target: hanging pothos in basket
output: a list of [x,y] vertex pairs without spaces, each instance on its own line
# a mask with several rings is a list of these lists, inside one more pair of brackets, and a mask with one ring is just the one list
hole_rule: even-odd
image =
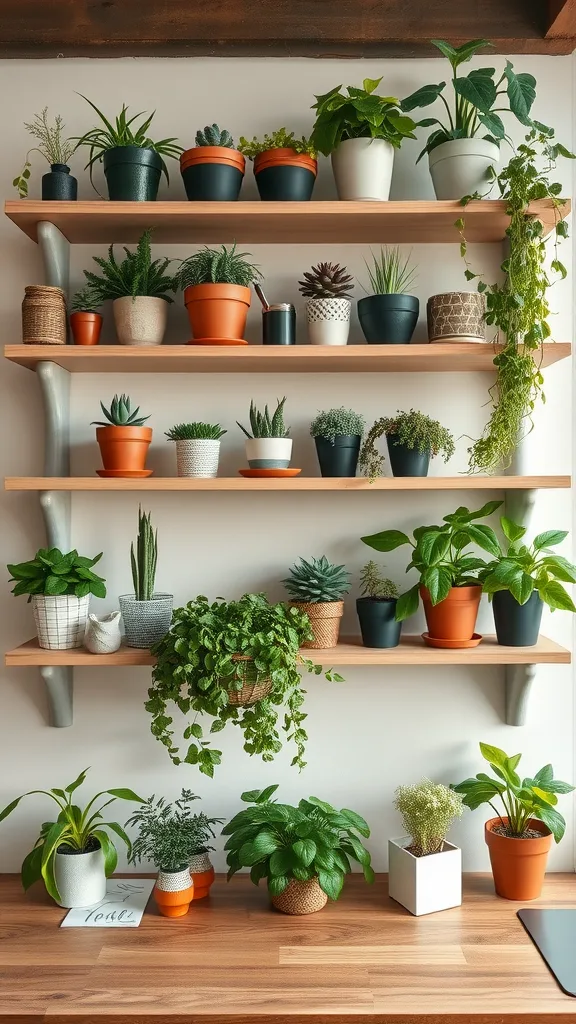
[[[461,233],[461,254],[466,263],[467,281],[478,279],[478,290],[486,296],[486,323],[498,328],[497,339],[503,346],[494,359],[498,377],[490,391],[492,413],[483,434],[469,449],[469,472],[491,474],[510,465],[514,451],[522,436],[532,428],[532,413],[539,397],[545,402],[541,369],[542,345],[550,335],[547,289],[553,283],[546,268],[547,256],[542,223],[528,212],[531,202],[539,200],[549,200],[556,215],[553,258],[549,267],[556,279],[566,278],[566,269],[558,258],[558,241],[568,236],[567,222],[562,217],[561,185],[550,181],[558,156],[574,159],[574,155],[554,140],[554,131],[533,128],[501,173],[492,172],[502,198],[506,201],[510,223],[506,233],[509,240],[509,254],[500,267],[505,275],[504,283],[486,284],[482,275],[473,271],[468,260],[464,217],[455,222]],[[463,207],[479,195],[465,197],[461,200]]]
[[[278,730],[279,708],[284,712],[283,729],[297,749],[291,764],[303,769],[307,735],[302,725],[306,715],[302,710],[305,692],[301,684],[300,668],[320,676],[324,668],[300,656],[299,649],[303,641],[313,639],[308,617],[297,609],[280,603],[271,605],[264,594],[246,594],[237,601],[227,602],[220,598],[211,604],[204,595],[174,611],[171,630],[151,649],[157,660],[152,672],[152,684],[145,706],[152,716],[151,732],[167,749],[173,762],[196,765],[203,774],[213,777],[214,766],[221,762],[221,752],[212,747],[198,718],[201,714],[213,717],[209,735],[222,731],[229,722],[239,726],[244,734],[244,748],[247,753],[260,755],[264,761],[272,761],[282,747]],[[167,710],[172,703],[186,716],[193,715],[183,731],[184,740],[191,741],[184,756],[174,742],[173,719]],[[328,670],[323,673],[328,681],[343,681],[337,673]]]

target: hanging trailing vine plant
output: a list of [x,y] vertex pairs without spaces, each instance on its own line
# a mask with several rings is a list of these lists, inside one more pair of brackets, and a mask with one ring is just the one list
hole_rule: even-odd
[[[567,271],[558,258],[558,241],[568,237],[568,225],[562,218],[561,184],[549,180],[559,157],[576,158],[562,145],[554,141],[553,129],[546,132],[533,128],[502,172],[492,174],[501,196],[507,202],[509,255],[500,266],[506,277],[503,283],[487,284],[482,275],[473,271],[467,257],[464,218],[455,221],[461,235],[461,254],[466,264],[465,275],[468,281],[478,280],[477,289],[486,296],[485,322],[498,328],[497,340],[504,345],[494,359],[498,377],[489,392],[492,406],[491,416],[482,436],[469,448],[469,473],[493,473],[509,465],[519,440],[532,429],[532,413],[539,398],[545,401],[541,368],[543,342],[550,336],[547,290],[553,282],[546,269],[546,245],[541,221],[528,213],[530,203],[537,200],[549,200],[555,212],[554,257],[549,266],[557,280],[565,278]],[[463,197],[463,207],[479,195]],[[538,163],[543,159],[544,165],[540,170]]]

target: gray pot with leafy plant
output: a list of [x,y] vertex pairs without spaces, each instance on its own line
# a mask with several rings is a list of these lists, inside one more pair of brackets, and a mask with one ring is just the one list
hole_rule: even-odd
[[313,558],[308,561],[303,558],[291,568],[289,577],[282,581],[291,599],[290,604],[306,615],[310,621],[313,636],[309,638],[301,645],[305,648],[316,649],[329,649],[337,646],[339,636],[340,624],[344,609],[343,595],[349,592],[351,574],[341,565],[331,564],[324,555],[317,559]]
[[369,648],[385,649],[397,647],[400,641],[401,623],[396,618],[396,608],[400,590],[393,581],[384,577],[380,568],[375,561],[370,560],[362,570],[360,579],[361,597],[356,600],[356,607],[360,625],[363,645]]
[[386,436],[389,456],[393,476],[425,477],[428,473],[430,459],[442,454],[444,462],[448,462],[455,452],[454,439],[449,430],[436,421],[422,413],[412,409],[408,412],[398,411],[394,417],[384,417],[374,423],[367,436],[360,454],[360,467],[364,474],[372,479],[382,475],[384,457],[377,451],[376,442],[382,435]]
[[341,407],[319,412],[310,425],[310,435],[314,438],[322,477],[355,477],[365,423],[364,417],[352,410]]
[[271,416],[267,404],[262,413],[258,410],[252,400],[249,414],[251,433],[237,421],[237,424],[246,436],[245,446],[246,456],[250,468],[260,470],[287,469],[290,463],[292,451],[292,439],[288,437],[290,427],[286,427],[283,416],[286,397],[281,400],[277,400],[277,406]]
[[42,201],[75,201],[77,197],[77,179],[71,175],[68,163],[75,149],[74,140],[63,138],[65,125],[61,116],[56,114],[53,125],[48,122],[48,107],[44,107],[40,114],[34,115],[33,121],[24,125],[27,131],[39,143],[27,152],[23,169],[13,182],[20,198],[27,198],[31,170],[30,153],[39,152],[47,161],[50,166],[50,171],[42,176]]
[[[44,822],[33,849],[24,859],[21,870],[22,883],[25,891],[42,878],[49,895],[64,908],[87,907],[100,902],[106,894],[106,878],[112,876],[117,864],[117,853],[110,831],[124,841],[130,854],[131,847],[130,840],[120,824],[103,820],[102,810],[117,798],[142,803],[142,798],[127,788],[106,790],[98,793],[89,801],[84,810],[72,803],[72,796],[83,783],[89,769],[84,769],[74,782],[62,789],[32,791],[14,800],[0,812],[0,822],[9,816],[25,796],[37,794],[47,795],[58,807],[57,821]],[[100,797],[112,797],[97,808],[93,807]]]
[[281,128],[271,134],[265,134],[261,141],[256,136],[250,141],[242,137],[239,144],[240,152],[254,163],[254,174],[260,197],[263,201],[307,201],[311,199],[317,173],[316,151],[310,140],[304,137],[296,139],[293,132],[287,132],[286,128]]
[[410,342],[418,321],[419,309],[419,299],[415,296],[407,293],[413,282],[416,271],[410,266],[410,256],[403,260],[398,247],[388,248],[382,247],[379,256],[372,255],[372,267],[365,261],[370,283],[371,292],[364,288],[368,296],[357,301],[358,311],[361,328],[368,343],[385,344],[405,344]]
[[140,416],[140,406],[133,409],[129,395],[114,396],[108,409],[101,401],[100,406],[105,417],[105,421],[92,421],[92,425],[97,425],[96,436],[104,468],[96,471],[99,476],[142,477],[150,475],[152,470],[145,470],[145,463],[153,432],[151,428],[143,425],[150,416]]
[[231,133],[227,129],[222,130],[214,123],[196,132],[195,147],[182,152],[180,156],[180,169],[188,200],[193,201],[237,201],[245,172],[245,158],[235,147]]
[[212,344],[216,342],[234,344],[246,344],[244,337],[247,315],[251,300],[250,285],[261,276],[259,269],[245,259],[250,253],[236,251],[236,242],[229,248],[223,245],[218,249],[203,248],[182,262],[175,282],[184,292],[184,299],[192,333],[192,344]]
[[99,343],[103,320],[102,315],[97,311],[100,307],[100,299],[91,286],[87,285],[75,292],[70,307],[70,314],[69,318],[74,344],[79,345],[94,345]]
[[395,149],[399,148],[405,138],[414,138],[415,122],[400,109],[400,101],[393,97],[381,97],[374,94],[382,79],[373,80],[365,78],[362,88],[347,87],[347,94],[341,92],[340,84],[324,95],[316,96],[316,119],[310,141],[317,151],[331,157],[339,200],[388,200],[391,182]]
[[227,432],[217,424],[209,424],[201,422],[175,424],[165,435],[176,444],[177,472],[178,477],[213,478],[217,477],[220,449],[220,438]]
[[353,288],[353,277],[347,273],[347,268],[327,262],[322,262],[303,274],[304,280],[299,282],[299,290],[306,299],[306,311],[309,343],[319,345],[347,345],[349,332],[351,308],[350,294]]
[[329,899],[336,900],[340,897],[346,876],[351,872],[351,859],[361,865],[366,882],[372,884],[374,880],[370,854],[361,841],[370,837],[370,830],[365,820],[356,812],[346,809],[338,810],[315,796],[300,800],[298,806],[279,804],[271,798],[279,786],[271,785],[266,788],[243,793],[240,800],[254,805],[239,812],[225,825],[222,834],[229,837],[225,843],[229,878],[244,867],[249,867],[251,881],[257,885],[265,877],[273,907],[290,915],[310,914],[323,909]]
[[139,508],[138,534],[135,551],[133,542],[130,553],[134,595],[120,595],[119,600],[125,631],[126,646],[140,648],[150,648],[169,631],[172,617],[173,595],[154,591],[157,565],[157,531],[152,530],[151,513],[145,513]]
[[10,582],[16,583],[12,593],[16,596],[27,594],[33,610],[39,646],[44,649],[64,650],[82,647],[88,614],[90,594],[103,599],[106,595],[105,580],[92,571],[94,566],[102,558],[102,553],[93,558],[78,555],[76,550],[64,554],[57,547],[47,549],[39,549],[34,559],[19,564],[7,564],[11,577]]

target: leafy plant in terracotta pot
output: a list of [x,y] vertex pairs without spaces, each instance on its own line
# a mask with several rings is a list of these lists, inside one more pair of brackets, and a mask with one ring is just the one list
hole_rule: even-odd
[[[487,802],[491,806],[496,816],[485,823],[485,840],[488,845],[496,892],[501,897],[512,900],[531,900],[540,897],[546,868],[547,857],[554,837],[556,843],[560,842],[565,832],[565,820],[557,810],[558,796],[573,792],[574,786],[554,778],[553,765],[547,764],[532,777],[522,779],[516,771],[522,755],[508,756],[502,749],[480,742],[480,752],[490,766],[496,777],[492,777],[483,772],[454,786],[455,791],[463,796],[463,803],[472,810]],[[500,801],[505,811],[502,816],[493,804],[494,800]]]
[[398,646],[401,630],[401,624],[396,618],[396,611],[399,594],[398,586],[391,580],[385,577],[376,562],[370,560],[362,569],[360,579],[361,596],[355,602],[360,625],[363,645],[370,648],[388,649]]
[[225,341],[231,344],[246,344],[243,339],[247,315],[251,300],[250,287],[261,275],[257,267],[246,260],[249,253],[236,251],[236,242],[229,249],[222,245],[220,249],[203,248],[182,263],[176,278],[176,285],[184,291],[184,299],[193,336],[192,344],[210,344],[216,341]]
[[241,136],[239,146],[240,152],[254,162],[254,173],[260,197],[263,201],[306,201],[311,199],[317,173],[316,152],[310,140],[304,137],[300,139],[294,138],[294,132],[287,132],[286,128],[281,128],[271,134],[265,134],[261,141],[256,136],[250,141]]
[[90,286],[86,285],[74,294],[70,307],[70,325],[75,345],[95,345],[99,343],[103,320],[102,316],[98,311],[101,305],[99,297]]
[[323,554],[320,558],[307,560],[303,558],[291,568],[289,577],[282,581],[291,599],[291,606],[306,614],[310,621],[313,635],[301,645],[306,648],[317,649],[329,649],[337,646],[340,627],[340,622],[344,609],[343,595],[349,592],[351,575],[343,565],[334,565]]
[[155,590],[158,550],[157,530],[152,529],[151,513],[143,513],[139,506],[138,521],[138,533],[135,547],[131,544],[130,557],[134,594],[120,595],[119,602],[125,629],[125,642],[130,647],[149,649],[169,631],[172,617],[173,595]]
[[27,198],[31,170],[30,153],[39,152],[47,161],[50,166],[50,171],[42,176],[42,200],[73,201],[77,199],[77,179],[71,175],[68,163],[75,149],[74,141],[63,137],[65,125],[60,115],[55,116],[53,124],[49,124],[48,107],[44,107],[40,114],[35,114],[31,123],[25,123],[24,126],[30,135],[37,141],[37,145],[27,151],[23,169],[13,182],[20,198]]
[[368,433],[360,454],[360,467],[364,474],[372,479],[382,475],[384,456],[379,453],[376,447],[376,442],[382,435],[386,436],[389,456],[393,476],[427,476],[430,459],[441,454],[445,463],[453,456],[455,449],[453,436],[449,430],[436,421],[422,413],[412,409],[408,412],[398,411],[394,417],[384,417],[376,421]]
[[195,147],[184,151],[180,156],[180,169],[188,200],[193,201],[234,201],[238,199],[245,171],[245,159],[239,150],[235,148],[234,141],[230,132],[226,128],[222,130],[214,123],[196,132]]
[[237,421],[237,424],[246,436],[245,447],[247,459],[251,470],[284,470],[288,468],[292,452],[292,439],[288,437],[290,427],[286,427],[284,420],[284,406],[286,401],[285,397],[277,402],[276,408],[271,415],[266,404],[262,413],[257,408],[252,400],[249,414],[250,424],[250,431]]
[[166,437],[170,440],[175,442],[177,459],[177,473],[179,477],[211,478],[217,477],[220,451],[220,439],[227,432],[218,425],[199,422],[176,424],[166,432]]
[[354,285],[352,276],[347,273],[347,268],[328,262],[321,262],[303,274],[304,280],[298,282],[301,294],[307,299],[306,310],[309,343],[319,345],[347,345],[350,324],[351,304],[350,296]]
[[403,258],[398,247],[392,248],[382,247],[379,256],[372,254],[372,266],[365,261],[369,279],[370,290],[364,288],[367,296],[357,301],[358,313],[361,327],[367,342],[371,344],[406,344],[410,342],[418,321],[419,309],[419,300],[415,295],[409,294],[416,273],[410,262],[410,257]]
[[365,427],[364,417],[352,410],[341,407],[319,412],[310,425],[310,435],[314,438],[322,477],[355,477],[362,439]]
[[133,409],[130,397],[124,394],[114,396],[108,409],[101,401],[100,406],[105,417],[105,421],[92,421],[92,425],[97,425],[96,437],[100,450],[104,469],[96,472],[101,476],[149,476],[153,471],[145,469],[146,456],[152,437],[152,428],[143,426],[150,416],[140,416],[140,406]]
[[361,841],[370,836],[370,830],[365,820],[356,812],[346,809],[338,810],[316,797],[300,800],[298,806],[278,803],[271,798],[279,786],[272,785],[263,790],[246,792],[240,796],[243,801],[253,805],[239,812],[223,829],[223,834],[229,837],[226,842],[229,879],[244,867],[249,867],[251,880],[256,885],[265,877],[273,906],[282,912],[293,915],[303,915],[321,911],[329,899],[336,900],[340,897],[346,876],[351,872],[351,859],[361,864],[366,883],[373,883],[374,877],[370,854]]

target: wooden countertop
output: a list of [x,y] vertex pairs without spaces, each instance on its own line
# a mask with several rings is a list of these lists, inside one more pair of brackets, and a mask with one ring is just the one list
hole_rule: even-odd
[[[205,1017],[213,1024],[247,1024],[256,1017],[259,1024],[369,1024],[559,1024],[576,1024],[576,1001],[562,993],[515,915],[522,905],[495,898],[490,875],[466,875],[464,906],[417,920],[387,897],[386,877],[381,875],[371,888],[358,875],[348,880],[341,901],[310,917],[289,917],[270,910],[266,890],[254,887],[246,876],[236,876],[229,885],[219,877],[209,899],[195,904],[185,918],[172,920],[159,917],[152,900],[138,929],[58,929],[64,914],[39,887],[24,895],[17,875],[0,875],[0,1019],[2,1023],[91,1024],[196,1024]],[[547,877],[544,895],[534,906],[576,906],[576,875],[558,874]]]

